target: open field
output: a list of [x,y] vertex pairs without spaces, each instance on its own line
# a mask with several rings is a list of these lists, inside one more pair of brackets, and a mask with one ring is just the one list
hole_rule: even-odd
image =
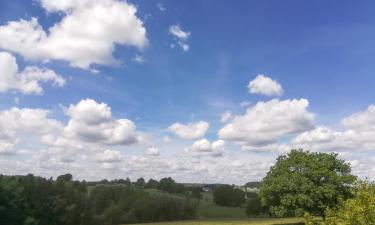
[[235,219],[247,218],[245,212],[245,208],[239,207],[228,207],[220,206],[214,203],[212,193],[203,193],[203,197],[198,208],[197,216],[201,218],[209,219],[216,218],[237,218]]
[[303,223],[303,219],[299,218],[253,218],[251,219],[219,219],[197,220],[193,220],[183,221],[171,222],[149,223],[147,224],[158,225],[181,225],[179,224],[186,225],[283,225],[281,224],[288,225],[302,225]]

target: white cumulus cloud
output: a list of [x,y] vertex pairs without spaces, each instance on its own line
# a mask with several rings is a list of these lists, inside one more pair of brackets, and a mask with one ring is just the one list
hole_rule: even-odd
[[61,13],[63,17],[46,31],[44,30],[35,17],[28,20],[21,19],[17,21],[9,21],[6,25],[0,26],[0,48],[6,49],[23,55],[26,59],[41,60],[63,60],[69,62],[72,66],[84,68],[89,68],[91,64],[112,64],[117,61],[112,55],[116,45],[123,45],[134,46],[138,48],[144,48],[147,44],[146,31],[141,20],[136,15],[137,10],[135,6],[125,1],[111,0],[100,0],[96,1],[80,0],[57,1],[51,0],[41,0],[42,7],[49,13]]
[[230,123],[227,124],[219,130],[218,134],[220,138],[233,141],[238,142],[245,146],[260,146],[274,143],[275,142],[286,135],[300,133],[314,128],[313,121],[314,115],[306,110],[309,104],[308,100],[304,99],[297,99],[280,101],[277,98],[266,102],[258,102],[254,107],[249,107],[244,115],[234,116]]
[[225,145],[225,141],[221,140],[218,140],[212,143],[205,138],[194,142],[192,146],[185,149],[183,154],[186,155],[196,157],[209,156],[216,157],[223,156]]
[[66,112],[71,118],[65,128],[65,132],[68,137],[72,137],[89,142],[100,142],[108,144],[120,144],[125,145],[135,143],[139,140],[135,131],[135,125],[131,120],[125,119],[116,119],[112,118],[111,109],[106,103],[98,103],[91,99],[85,99],[74,105],[70,105]]
[[336,130],[336,129],[324,126],[320,126],[312,130],[303,133],[294,138],[291,142],[291,146],[296,147],[300,147],[313,150],[326,151],[346,151],[350,150],[365,151],[375,151],[375,105],[370,105],[366,110],[355,113],[343,119],[341,122],[344,128],[343,130]]
[[43,89],[41,85],[43,83],[52,83],[52,85],[60,87],[64,86],[66,82],[64,78],[57,74],[53,71],[49,69],[34,67],[36,66],[27,66],[24,70],[20,72],[18,68],[18,65],[14,56],[6,52],[0,52],[0,66],[1,70],[0,83],[0,92],[5,92],[14,90],[22,93],[23,94],[43,94]]
[[283,90],[281,85],[276,81],[264,75],[260,74],[255,79],[250,81],[247,87],[248,87],[250,93],[256,94],[260,94],[268,96],[279,96],[283,94]]
[[206,133],[209,127],[209,123],[208,123],[204,121],[198,121],[198,122],[186,124],[186,125],[179,123],[175,123],[171,125],[168,129],[168,130],[172,132],[177,136],[184,139],[193,139],[202,138]]

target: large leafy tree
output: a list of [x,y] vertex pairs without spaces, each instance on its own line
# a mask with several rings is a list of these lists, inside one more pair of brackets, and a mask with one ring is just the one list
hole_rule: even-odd
[[341,199],[346,199],[351,197],[351,187],[356,178],[355,176],[351,175],[351,171],[350,164],[338,158],[338,154],[330,153],[332,154],[311,152],[300,150],[292,150],[289,154],[279,156],[275,165],[271,167],[270,171],[268,172],[261,185],[259,195],[263,205],[267,206],[272,214],[278,216],[301,216],[304,212],[308,212],[314,215],[324,216],[324,212],[326,208],[336,206]]

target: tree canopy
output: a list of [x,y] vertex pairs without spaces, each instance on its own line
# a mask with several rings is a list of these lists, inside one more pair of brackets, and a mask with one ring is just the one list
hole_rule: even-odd
[[308,212],[314,215],[324,216],[324,212],[326,208],[336,206],[340,199],[346,199],[352,196],[351,187],[356,178],[351,173],[350,164],[338,158],[338,155],[333,153],[330,154],[305,151],[301,150],[292,150],[289,154],[279,156],[276,163],[270,170],[262,181],[259,194],[262,204],[268,207],[272,214],[278,216],[301,216],[304,212]]
[[30,174],[26,176],[4,176],[0,175],[0,224],[9,225],[104,225],[172,220],[190,219],[195,216],[196,207],[196,203],[181,196],[164,193],[150,193],[144,190],[144,182],[143,178],[138,180],[135,185],[131,185],[130,180],[102,181],[88,188],[87,182],[74,181],[72,175],[68,174],[59,176],[57,180],[41,178]]
[[242,190],[234,188],[233,186],[227,185],[223,185],[214,189],[213,193],[214,201],[217,204],[223,206],[233,206],[237,207],[242,205],[245,201],[245,194]]

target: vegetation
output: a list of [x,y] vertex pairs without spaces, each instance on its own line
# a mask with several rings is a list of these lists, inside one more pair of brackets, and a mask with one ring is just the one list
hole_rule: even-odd
[[[165,222],[156,224],[199,224],[203,225],[218,224],[249,224],[270,225],[285,224],[326,225],[360,225],[375,224],[375,186],[367,182],[356,183],[356,178],[350,174],[351,170],[349,164],[337,158],[337,154],[317,153],[305,152],[301,150],[292,150],[289,154],[278,157],[276,163],[270,170],[262,182],[250,182],[243,186],[256,189],[248,190],[230,185],[214,184],[210,185],[212,192],[203,192],[203,187],[196,184],[185,185],[177,183],[170,177],[164,178],[159,181],[151,179],[147,182],[141,177],[132,183],[129,178],[110,181],[104,180],[97,182],[74,181],[71,174],[60,175],[56,180],[36,177],[31,174],[26,176],[0,176],[0,224],[13,225],[104,225],[172,221],[180,222]],[[290,219],[281,219],[268,217],[299,217],[304,215],[305,223],[300,218]],[[245,217],[258,217],[258,219],[249,219]],[[194,221],[188,219],[199,219]]]
[[269,208],[271,214],[278,217],[293,216],[302,216],[304,212],[308,212],[314,215],[324,216],[325,209],[335,207],[341,200],[345,200],[352,197],[351,187],[356,178],[350,173],[351,169],[349,164],[337,158],[337,154],[317,153],[305,152],[301,150],[292,150],[289,154],[278,157],[276,164],[272,167],[263,180],[261,185],[259,194],[262,204]]
[[56,180],[42,178],[31,175],[23,176],[0,176],[0,224],[15,225],[102,225],[145,222],[190,219],[194,217],[196,212],[196,203],[186,198],[162,193],[152,194],[145,192],[138,181],[137,186],[129,185],[100,185],[96,186],[89,191],[85,182],[72,181],[72,175],[68,174],[59,176]]
[[157,188],[162,191],[165,192],[169,193],[182,194],[187,191],[185,188],[186,187],[182,184],[179,184],[174,181],[171,177],[167,177],[169,178],[162,178],[159,182]]
[[215,219],[219,218],[224,219],[245,219],[246,217],[245,209],[242,207],[220,206],[215,203],[213,198],[213,194],[209,192],[206,192],[201,195],[203,196],[200,204],[197,210],[197,216],[198,218],[211,219]]
[[191,192],[191,197],[196,199],[198,203],[199,206],[200,201],[203,197],[202,193],[203,191],[202,187],[192,187]]
[[339,204],[338,209],[331,209],[327,211],[327,216],[326,221],[322,224],[327,225],[364,225],[375,224],[375,186],[366,182],[361,182],[355,194],[355,197],[347,200]]
[[[303,220],[304,219],[298,218],[259,218],[255,219],[251,218],[253,219],[223,219],[201,220],[192,220],[186,221],[170,222],[152,223],[152,225],[304,225]],[[145,224],[143,225],[147,225],[149,224]]]
[[268,216],[269,214],[267,207],[263,206],[261,202],[258,194],[250,192],[246,194],[247,198],[246,209],[246,215],[249,217],[259,217]]
[[243,205],[245,201],[245,192],[239,189],[234,188],[233,186],[227,185],[223,185],[218,187],[213,191],[214,201],[215,203],[222,206],[227,206],[238,207]]
[[261,182],[247,182],[244,186],[244,187],[253,188],[259,188],[261,184]]

